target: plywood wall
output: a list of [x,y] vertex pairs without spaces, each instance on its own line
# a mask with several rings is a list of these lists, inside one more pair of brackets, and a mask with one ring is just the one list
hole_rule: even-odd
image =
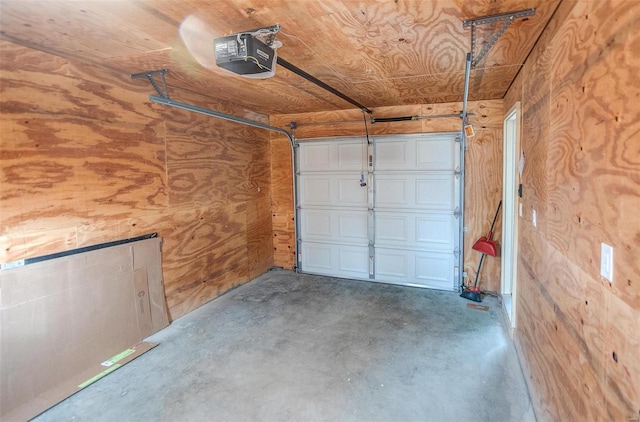
[[[179,317],[226,291],[264,272],[273,265],[271,211],[270,148],[268,134],[263,131],[153,104],[147,100],[153,88],[145,81],[131,81],[128,75],[111,73],[94,66],[73,62],[7,42],[1,42],[0,120],[0,263],[156,232],[163,238],[163,270],[167,301],[172,318]],[[211,103],[197,95],[174,92],[176,99],[240,115],[246,111]]]
[[[476,132],[476,137],[470,138],[466,156],[465,221],[468,231],[465,235],[465,270],[473,282],[481,254],[470,249],[474,242],[488,230],[502,193],[502,100],[469,102],[470,121]],[[278,135],[272,135],[272,202],[274,238],[274,265],[291,268],[295,265],[295,257],[291,165],[291,153],[287,139]],[[271,125],[286,128],[292,120],[298,123],[356,121],[357,123],[325,125],[303,126],[296,129],[296,137],[303,138],[342,136],[365,136],[362,112],[358,110],[271,116]],[[370,134],[397,134],[460,131],[461,123],[459,116],[391,123],[377,123],[369,126]],[[436,104],[379,108],[374,111],[377,118],[418,115],[460,114],[462,107],[461,103]],[[500,289],[500,257],[485,259],[480,280],[481,288],[495,292]],[[500,227],[496,226],[496,239],[500,238]]]
[[[539,420],[640,421],[640,212],[640,82],[637,77],[640,65],[640,11],[639,2],[621,0],[596,2],[564,1],[505,98],[505,112],[518,100],[522,106],[522,142],[527,162],[524,172],[524,217],[520,219],[516,343],[525,369]],[[602,241],[614,247],[614,279],[612,283],[600,277],[600,248]],[[538,214],[538,226],[533,228],[530,217],[534,209]]]

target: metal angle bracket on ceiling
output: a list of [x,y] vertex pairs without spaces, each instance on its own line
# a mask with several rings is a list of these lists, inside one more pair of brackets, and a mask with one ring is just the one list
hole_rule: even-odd
[[[520,19],[535,15],[536,8],[531,8],[518,11],[492,15],[470,19],[463,21],[463,28],[471,27],[471,50],[472,58],[471,67],[474,68],[484,57],[502,35],[516,19]],[[500,22],[504,23],[501,28],[488,40],[479,53],[476,54],[477,39],[476,34],[476,29],[478,25],[484,25],[491,24]]]
[[[132,79],[138,79],[145,78],[149,81],[156,91],[161,98],[170,99],[169,94],[168,88],[166,82],[165,75],[170,72],[168,68],[158,70],[139,73],[133,74],[130,75]],[[162,84],[163,90],[159,87],[154,77],[157,75],[161,75]]]

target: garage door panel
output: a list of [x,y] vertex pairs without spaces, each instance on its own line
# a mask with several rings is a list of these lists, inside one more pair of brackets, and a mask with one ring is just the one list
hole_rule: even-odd
[[368,246],[354,246],[308,242],[302,242],[301,249],[301,254],[302,270],[307,272],[335,276],[368,279],[369,275],[369,267]]
[[449,139],[443,138],[438,140],[430,140],[422,139],[416,141],[416,166],[418,169],[439,170],[446,171],[455,170],[456,164],[455,160],[456,144]]
[[301,149],[300,158],[300,167],[305,169],[305,171],[323,171],[331,166],[334,160],[331,156],[331,149],[330,145],[326,143],[320,144],[310,144],[305,146],[305,148]]
[[409,280],[410,276],[409,271],[409,267],[410,251],[381,249],[377,249],[376,258],[376,274],[377,278],[385,280],[386,279],[405,282]]
[[328,242],[368,245],[367,219],[368,215],[366,210],[356,211],[325,209],[302,209],[300,215],[300,221],[301,237],[306,240]]
[[422,178],[417,178],[415,182],[415,205],[426,208],[441,210],[455,210],[455,202],[454,175],[444,175],[442,176],[434,176]]
[[355,175],[344,177],[338,180],[338,195],[337,199],[340,205],[360,205],[367,207],[368,202],[367,199],[367,188],[359,185],[359,175]]
[[411,139],[393,138],[375,138],[375,171],[410,171],[414,170],[431,171],[454,171],[456,165],[456,155],[457,145],[448,134],[415,136]]
[[375,208],[385,208],[401,210],[411,209],[430,210],[448,210],[453,211],[455,207],[455,195],[457,191],[455,187],[455,175],[451,175],[389,174],[375,174]]
[[409,169],[411,165],[410,151],[408,151],[408,146],[406,141],[378,141],[376,138],[375,151],[376,160],[375,169],[378,170],[394,170]]
[[300,180],[301,192],[301,205],[304,206],[312,204],[319,205],[331,205],[331,180],[327,178],[317,177],[312,177],[312,178],[301,176]]
[[391,178],[383,176],[377,176],[375,179],[375,207],[383,207],[385,206],[395,208],[408,208],[416,205],[410,199],[410,194],[413,181],[410,176],[404,177],[398,176]]
[[302,256],[303,270],[308,271],[320,272],[331,271],[333,270],[334,264],[333,253],[334,245],[303,242],[301,254]]
[[338,158],[337,163],[337,170],[356,170],[354,171],[362,170],[367,161],[366,144],[358,143],[342,144],[337,145],[337,154]]
[[338,171],[361,171],[366,160],[366,143],[359,141],[350,140],[343,142],[336,141],[322,142],[310,142],[305,144],[300,150],[300,169],[306,172],[326,172],[327,170]]
[[306,239],[315,239],[324,240],[331,239],[334,231],[331,222],[332,217],[330,212],[325,210],[318,211],[302,210],[301,219],[302,237]]
[[368,213],[364,211],[359,213],[353,213],[341,212],[338,216],[338,235],[339,239],[358,241],[367,244],[368,240],[368,233],[367,229],[368,217]]
[[367,208],[367,190],[359,185],[359,174],[340,173],[336,174],[323,175],[317,174],[302,174],[299,176],[300,194],[300,207],[352,207]]
[[375,246],[384,247],[419,248],[419,249],[452,252],[455,248],[454,240],[450,233],[455,230],[456,220],[454,214],[412,213],[384,212],[377,211],[375,217]]
[[430,244],[432,248],[441,249],[448,251],[453,251],[455,247],[454,240],[450,233],[455,232],[455,227],[457,223],[455,216],[451,214],[445,215],[434,214],[415,217],[416,227],[415,233],[416,237],[416,243],[425,247]]
[[399,215],[398,213],[382,212],[375,212],[375,245],[391,245],[397,243],[403,245],[408,243],[411,238],[411,224],[409,215]]
[[416,253],[415,258],[415,278],[424,282],[425,285],[442,288],[450,288],[453,277],[454,260],[455,258],[452,253],[448,254],[436,253]]
[[403,284],[450,290],[452,286],[454,258],[453,253],[424,252],[412,250],[376,248],[376,279],[389,281]]
[[354,274],[361,278],[369,278],[369,256],[368,247],[345,247],[343,246],[338,249],[339,263],[339,267],[338,269],[340,274],[348,273],[350,274]]

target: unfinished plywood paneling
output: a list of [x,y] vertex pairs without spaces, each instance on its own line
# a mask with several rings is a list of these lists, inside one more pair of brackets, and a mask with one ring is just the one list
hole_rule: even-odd
[[[470,249],[476,239],[486,234],[501,196],[502,178],[501,174],[502,134],[502,100],[471,102],[469,106],[470,121],[474,126],[477,135],[469,140],[466,162],[467,179],[466,188],[465,226],[469,228],[465,236],[465,270],[469,274],[470,280],[474,279],[481,254]],[[275,265],[289,268],[295,264],[293,253],[295,246],[293,232],[293,212],[290,152],[287,141],[272,136],[273,214]],[[459,117],[462,107],[461,103],[446,103],[380,108],[375,110],[375,117],[421,116],[453,114],[453,117],[427,119],[404,122],[369,124],[370,135],[461,131],[461,122]],[[342,136],[365,136],[362,111],[357,110],[346,111],[273,116],[271,122],[274,126],[287,127],[292,120],[302,125],[296,129],[296,137],[303,138]],[[485,260],[480,282],[483,289],[493,291],[500,290],[500,257]],[[328,124],[304,126],[304,123],[335,122],[354,121],[346,124]],[[498,225],[495,233],[501,233]]]
[[[636,141],[640,128],[640,84],[635,76],[640,60],[635,52],[640,44],[638,26],[640,11],[635,1],[613,2],[563,2],[504,100],[505,111],[517,100],[523,104],[522,144],[527,160],[524,176],[524,216],[520,224],[517,348],[523,359],[538,417],[545,420],[637,420],[640,416],[640,364],[637,359],[640,343],[636,333],[640,331],[640,263],[637,258],[640,241],[640,218],[636,211],[640,205],[640,152]],[[611,244],[615,249],[614,279],[612,283],[600,277],[600,242]],[[538,226],[531,226],[531,211],[538,210]]]
[[[154,232],[164,239],[163,262],[167,300],[172,318],[178,317],[272,266],[270,148],[266,132],[148,103],[148,94],[153,90],[147,83],[130,80],[129,75],[106,72],[102,68],[64,60],[4,41],[0,43],[2,62],[1,106],[2,114],[0,214],[1,263]],[[178,93],[176,99],[212,107],[215,101],[194,94]],[[224,111],[261,120],[265,117],[231,105],[216,104]]]
[[[241,0],[221,0],[217,2],[161,0],[152,1],[65,0],[2,0],[1,39],[72,60],[89,61],[124,74],[136,73],[166,67],[171,69],[170,85],[185,91],[203,93],[224,102],[237,102],[249,108],[271,114],[341,110],[351,105],[281,67],[274,77],[264,81],[246,80],[216,66],[211,43],[216,37],[280,23],[282,30],[277,39],[284,43],[277,54],[368,107],[380,107],[458,101],[462,99],[465,55],[470,45],[470,30],[462,28],[462,21],[472,18],[536,7],[536,15],[524,20],[517,19],[472,73],[471,100],[501,99],[560,0],[479,0],[472,3],[456,0],[420,1],[400,0],[392,2],[337,0],[292,2],[284,0],[253,1]],[[500,26],[488,25],[478,29],[477,37],[478,50]]]

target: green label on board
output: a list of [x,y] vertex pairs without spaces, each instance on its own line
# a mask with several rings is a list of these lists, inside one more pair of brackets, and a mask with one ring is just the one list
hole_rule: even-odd
[[112,366],[93,377],[77,386],[79,387],[78,388],[82,389],[105,376],[108,374],[121,366],[120,364],[116,364]]
[[135,353],[135,349],[126,349],[126,350],[108,360],[107,362],[114,364],[124,358],[134,353]]

